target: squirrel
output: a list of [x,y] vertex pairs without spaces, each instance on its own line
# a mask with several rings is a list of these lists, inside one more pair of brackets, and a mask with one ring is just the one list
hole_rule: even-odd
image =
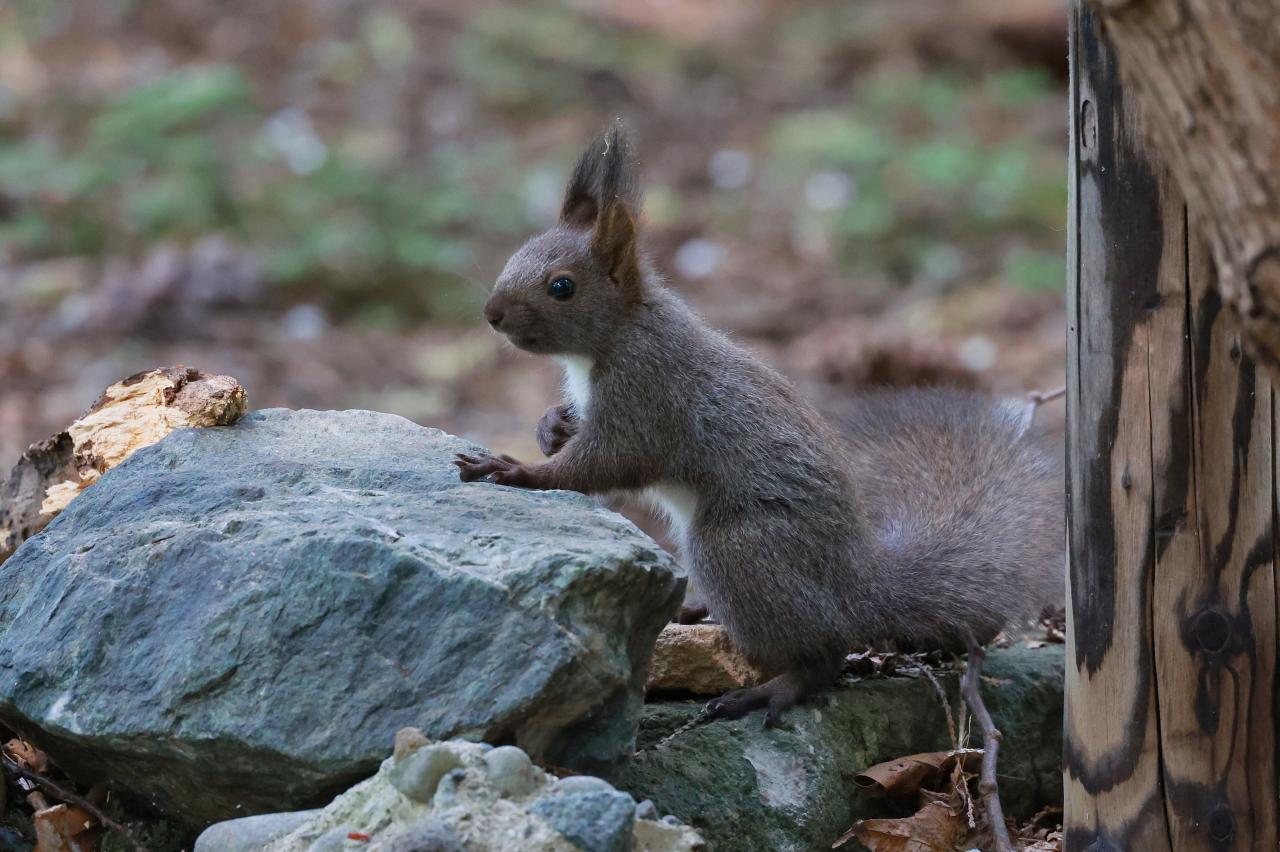
[[[1023,413],[980,393],[955,390],[884,391],[853,400],[829,421],[799,394],[791,382],[707,324],[669,288],[637,246],[640,197],[637,170],[627,136],[618,122],[586,148],[570,176],[558,222],[512,254],[483,309],[488,323],[520,350],[552,356],[563,365],[568,403],[548,409],[536,431],[547,461],[529,465],[506,455],[460,454],[455,461],[463,481],[484,480],[525,489],[564,489],[595,495],[621,491],[642,495],[664,511],[691,580],[737,647],[773,677],[764,684],[732,691],[707,705],[709,716],[733,719],[764,707],[768,726],[803,697],[834,682],[850,648],[872,644],[969,650],[975,692],[981,648],[1007,627],[1024,623],[1064,597],[1064,518],[1061,458],[1025,427]],[[690,619],[703,611],[695,604],[681,614]]]

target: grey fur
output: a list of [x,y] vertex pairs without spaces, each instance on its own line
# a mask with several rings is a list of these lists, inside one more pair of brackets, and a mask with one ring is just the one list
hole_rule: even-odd
[[[1003,627],[1033,616],[1062,597],[1063,532],[1060,460],[1038,437],[1022,434],[1019,417],[993,398],[957,391],[913,391],[868,395],[837,414],[838,432],[786,380],[745,349],[708,327],[635,253],[632,165],[615,128],[610,156],[598,140],[583,157],[566,195],[566,215],[555,228],[531,240],[510,259],[485,310],[491,322],[521,348],[590,362],[590,394],[572,413],[575,428],[569,438],[545,443],[555,454],[538,466],[489,457],[460,458],[462,476],[533,488],[566,488],[592,493],[653,488],[696,495],[696,510],[681,549],[692,579],[738,646],[765,668],[796,675],[781,687],[780,709],[830,677],[848,648],[869,643],[964,648],[970,639],[986,643]],[[547,281],[570,274],[578,287],[571,301],[556,301],[547,293]],[[594,207],[580,200],[594,186]]]

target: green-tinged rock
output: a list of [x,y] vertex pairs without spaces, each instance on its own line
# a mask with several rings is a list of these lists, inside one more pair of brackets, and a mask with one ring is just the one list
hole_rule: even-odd
[[101,781],[192,826],[262,811],[313,806],[376,770],[396,730],[415,725],[431,736],[514,742],[546,763],[594,772],[613,767],[631,751],[642,699],[643,674],[655,637],[679,602],[683,586],[669,558],[629,523],[580,496],[459,482],[451,457],[472,444],[385,413],[270,410],[248,415],[233,427],[178,431],[112,470],[0,567],[0,720],[25,733],[75,776]]
[[[611,781],[637,799],[651,799],[661,813],[674,814],[700,831],[713,852],[826,850],[856,819],[909,814],[885,800],[867,799],[858,793],[852,778],[871,765],[908,754],[950,749],[945,714],[928,679],[898,677],[865,681],[831,690],[787,713],[784,728],[764,729],[760,712],[734,722],[714,722],[682,733],[661,749],[647,748],[695,716],[704,702],[666,702],[647,705],[641,724],[639,755]],[[1008,814],[1026,817],[1047,803],[1061,803],[1063,651],[1060,645],[1034,649],[1022,647],[991,651],[984,667],[984,698],[1004,736],[999,765],[1001,796]],[[956,671],[939,673],[955,711],[960,711]],[[975,730],[973,746],[982,746]]]
[[637,804],[629,795],[614,790],[600,789],[574,793],[555,793],[535,803],[529,810],[544,820],[582,852],[631,852]]

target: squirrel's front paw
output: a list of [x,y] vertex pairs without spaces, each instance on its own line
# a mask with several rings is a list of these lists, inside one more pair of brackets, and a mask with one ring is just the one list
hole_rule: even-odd
[[706,605],[697,603],[686,603],[681,605],[673,619],[674,622],[683,625],[697,624],[709,616],[709,609]]
[[540,449],[544,455],[551,457],[561,450],[568,441],[577,432],[578,422],[569,405],[562,405],[549,408],[537,424],[536,439]]
[[531,483],[527,468],[515,458],[507,455],[494,456],[486,453],[472,455],[457,453],[453,463],[459,468],[461,481],[468,482],[485,479],[496,484],[524,487],[528,487]]

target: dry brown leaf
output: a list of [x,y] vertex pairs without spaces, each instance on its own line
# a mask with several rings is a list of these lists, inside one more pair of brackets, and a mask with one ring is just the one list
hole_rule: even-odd
[[952,852],[955,844],[964,834],[965,828],[962,816],[955,810],[942,804],[930,802],[910,817],[898,819],[876,819],[859,821],[844,835],[833,844],[832,848],[837,848],[854,837],[872,852]]
[[967,765],[982,753],[978,750],[964,750],[959,753],[947,751],[913,754],[872,766],[854,778],[854,783],[863,794],[871,796],[887,795],[894,798],[909,798],[920,792],[922,787],[932,787],[945,776],[955,765],[959,756],[963,755]]
[[1033,841],[1022,847],[1023,852],[1062,852],[1063,844],[1063,836],[1060,831],[1056,831],[1049,834],[1046,838]]
[[44,774],[48,768],[48,755],[25,740],[15,738],[5,743],[3,748],[4,754],[25,768],[37,773]]
[[946,767],[952,763],[948,752],[934,752],[909,755],[872,766],[854,778],[854,783],[863,794],[876,796],[885,795],[896,798],[907,798],[915,795],[922,787],[930,786],[942,777]]
[[85,834],[95,827],[96,823],[88,813],[81,808],[60,804],[38,811],[33,818],[36,840],[35,852],[92,852],[96,845],[91,835]]

